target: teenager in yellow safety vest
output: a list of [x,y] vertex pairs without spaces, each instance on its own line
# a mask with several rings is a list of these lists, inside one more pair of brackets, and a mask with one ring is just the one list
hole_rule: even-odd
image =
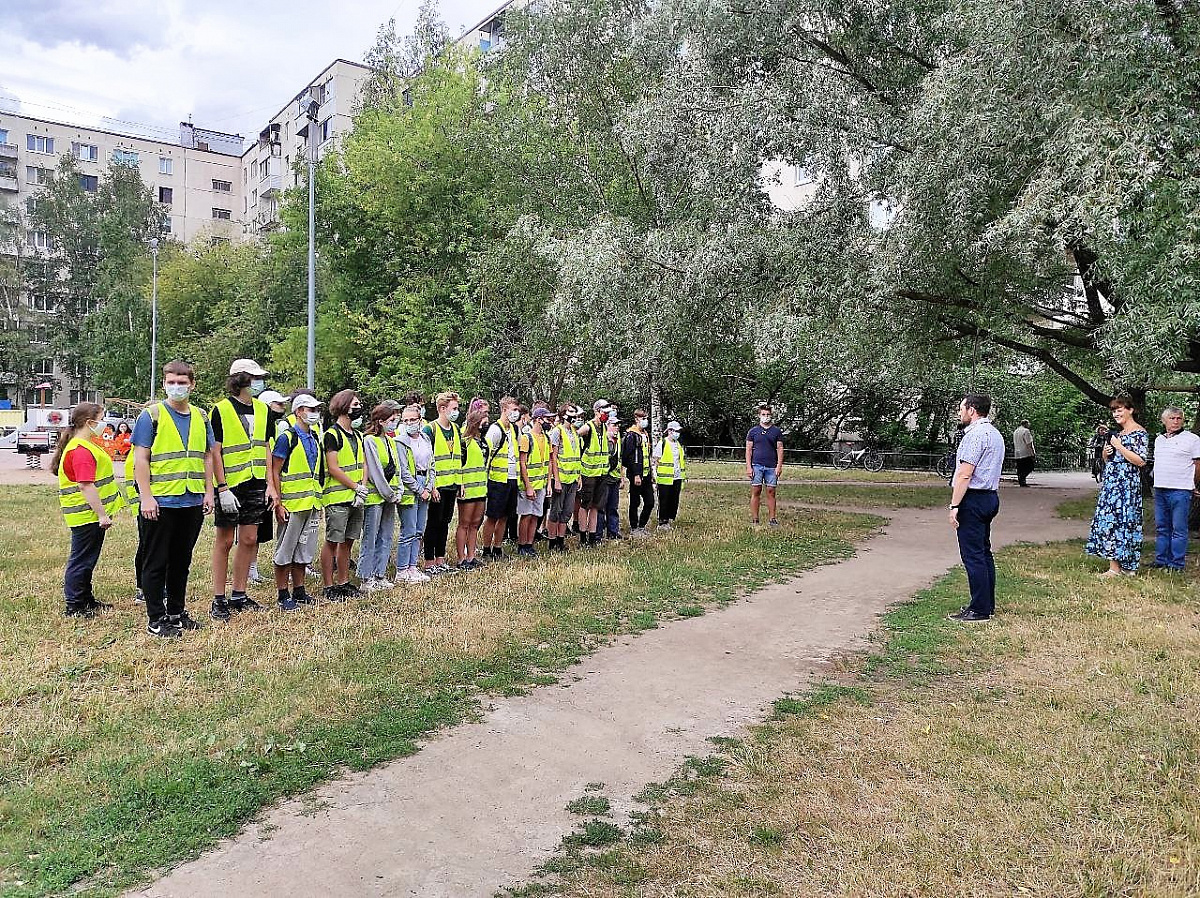
[[535,543],[537,525],[544,511],[546,490],[552,476],[550,444],[544,432],[544,424],[553,414],[546,407],[539,407],[533,410],[527,433],[520,435],[519,449],[520,478],[521,492],[518,498],[517,509],[519,518],[518,527],[518,556],[536,557]]
[[558,422],[548,433],[554,475],[550,485],[552,490],[548,525],[549,547],[550,552],[567,552],[565,541],[568,526],[573,516],[581,478],[581,440],[575,429],[574,407],[570,404],[562,404],[558,411]]
[[[228,621],[233,613],[262,609],[246,592],[251,565],[257,557],[261,526],[271,520],[273,506],[279,500],[267,478],[268,439],[273,438],[279,416],[257,397],[264,392],[266,371],[252,359],[237,359],[231,365],[226,384],[226,396],[212,408],[211,417],[214,436],[213,469],[218,501],[214,521],[216,530],[212,558],[213,597],[211,616],[216,621]],[[233,552],[232,591],[228,598],[225,593],[231,552]],[[236,536],[237,550],[233,551]]]
[[642,409],[635,409],[633,415],[635,424],[625,432],[622,444],[622,464],[629,482],[629,518],[631,535],[643,537],[646,533],[646,528],[655,505],[655,490],[651,467],[651,452],[648,414]]
[[363,442],[359,431],[363,425],[363,404],[357,393],[349,389],[338,392],[329,402],[329,415],[334,421],[322,434],[326,471],[321,502],[325,517],[325,541],[322,549],[321,564],[324,587],[322,597],[329,601],[341,601],[362,595],[362,591],[351,582],[351,547],[361,535],[365,518],[365,504],[370,492],[364,482],[365,466]]
[[387,577],[387,569],[391,560],[398,506],[402,501],[404,493],[401,477],[402,463],[401,450],[394,441],[400,418],[398,403],[386,402],[378,405],[372,410],[363,441],[366,468],[365,483],[370,491],[366,500],[363,536],[357,566],[363,589],[367,591],[390,590],[397,584]]
[[321,419],[318,400],[306,391],[292,398],[292,422],[275,440],[268,467],[268,479],[279,498],[274,513],[280,527],[274,557],[275,579],[280,610],[289,612],[314,601],[305,590],[305,573],[318,552],[318,531],[325,474],[324,455],[316,429]]
[[577,432],[581,439],[581,474],[579,526],[582,546],[596,545],[599,541],[595,532],[598,518],[598,510],[606,506],[608,497],[611,447],[607,431],[607,423],[613,415],[612,405],[606,400],[600,399],[593,404],[594,415],[592,419],[577,426]]
[[111,609],[111,605],[97,601],[93,589],[93,573],[100,556],[106,532],[112,526],[113,518],[125,505],[125,497],[115,476],[111,457],[94,441],[103,429],[104,408],[96,403],[78,403],[71,414],[70,427],[62,430],[49,467],[57,475],[60,508],[71,535],[71,546],[64,577],[65,616],[89,618],[99,611]]
[[462,456],[462,444],[461,433],[457,424],[460,400],[456,392],[444,392],[435,397],[438,417],[423,428],[434,448],[433,462],[434,488],[428,510],[428,516],[424,537],[424,557],[427,563],[425,574],[432,576],[450,572],[450,567],[445,563],[450,523],[453,517],[461,480]]
[[455,535],[456,549],[459,560],[458,565],[461,570],[469,570],[483,566],[477,556],[480,525],[483,521],[488,488],[489,446],[484,436],[489,424],[490,411],[486,404],[480,403],[468,413],[461,435],[461,449],[460,490],[458,501],[458,524]]
[[196,378],[193,367],[177,359],[164,366],[164,390],[168,399],[148,406],[136,419],[132,441],[144,545],[142,587],[148,619],[147,632],[160,637],[179,638],[183,631],[201,628],[187,613],[185,604],[190,563],[205,514],[212,512],[214,505],[211,451],[215,440],[205,412],[188,401]]
[[489,451],[487,493],[482,553],[484,559],[497,560],[503,557],[502,544],[505,537],[508,519],[516,514],[519,469],[517,428],[521,415],[518,401],[513,396],[504,396],[499,401],[499,416],[484,432]]
[[666,439],[656,444],[653,454],[655,477],[657,483],[659,506],[658,529],[669,531],[677,515],[682,487],[687,478],[687,468],[686,453],[679,441],[681,426],[677,421],[669,421],[666,431]]

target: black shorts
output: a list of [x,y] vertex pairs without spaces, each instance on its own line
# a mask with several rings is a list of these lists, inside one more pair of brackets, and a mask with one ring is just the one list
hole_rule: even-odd
[[222,511],[218,498],[215,504],[214,525],[219,528],[228,528],[244,525],[261,525],[268,512],[266,500],[266,482],[262,480],[250,479],[230,488],[240,503],[238,511],[229,516]]
[[610,489],[609,478],[603,475],[592,477],[582,475],[579,493],[581,507],[588,509],[596,509],[605,507]]
[[485,516],[492,519],[509,518],[515,516],[518,495],[517,480],[495,481],[489,479],[485,510]]

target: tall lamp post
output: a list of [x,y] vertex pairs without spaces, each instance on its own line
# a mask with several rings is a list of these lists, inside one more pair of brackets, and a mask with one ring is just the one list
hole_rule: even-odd
[[299,116],[308,122],[302,130],[307,140],[308,162],[308,264],[307,345],[306,360],[307,386],[310,390],[315,389],[315,197],[316,152],[317,144],[316,133],[321,97],[321,89],[315,86],[305,91],[297,100]]
[[153,400],[155,396],[157,361],[157,263],[159,243],[158,238],[150,238],[149,246],[152,259],[152,316],[151,339],[151,350],[149,380],[149,399]]

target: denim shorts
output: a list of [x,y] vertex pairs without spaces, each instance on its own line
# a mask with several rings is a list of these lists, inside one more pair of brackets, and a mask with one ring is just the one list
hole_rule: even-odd
[[761,486],[776,487],[778,480],[776,471],[774,466],[766,466],[754,464],[752,466],[753,474],[752,485]]

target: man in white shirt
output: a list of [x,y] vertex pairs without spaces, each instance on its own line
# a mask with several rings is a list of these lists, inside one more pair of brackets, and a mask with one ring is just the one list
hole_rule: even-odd
[[1156,438],[1153,453],[1154,465],[1153,472],[1156,530],[1156,555],[1153,567],[1173,571],[1183,571],[1188,539],[1188,521],[1193,495],[1197,494],[1197,484],[1200,480],[1200,437],[1184,428],[1184,417],[1180,408],[1168,407],[1161,413],[1165,432]]
[[1033,435],[1030,429],[1028,420],[1022,420],[1019,427],[1014,430],[1012,435],[1014,451],[1013,455],[1018,482],[1019,487],[1028,487],[1027,478],[1035,466],[1036,458]]

